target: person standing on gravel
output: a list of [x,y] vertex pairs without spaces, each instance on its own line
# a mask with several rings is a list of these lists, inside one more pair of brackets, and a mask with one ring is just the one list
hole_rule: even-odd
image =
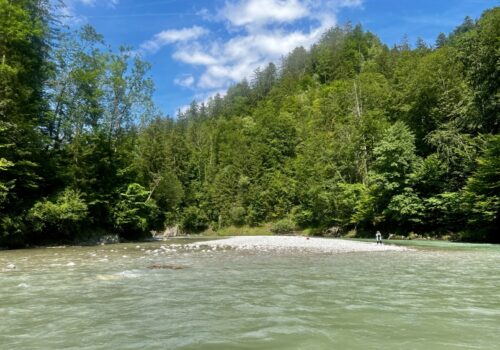
[[377,245],[381,244],[381,245],[383,244],[382,239],[382,235],[379,230],[378,232],[377,230],[376,235],[376,241]]

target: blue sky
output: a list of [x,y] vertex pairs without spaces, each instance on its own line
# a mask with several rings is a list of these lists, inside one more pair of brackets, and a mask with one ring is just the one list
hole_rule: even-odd
[[484,10],[498,5],[498,0],[218,0],[212,1],[190,0],[66,0],[67,7],[64,11],[74,17],[69,23],[74,26],[89,23],[105,36],[107,42],[116,47],[122,44],[130,45],[140,51],[142,56],[153,65],[151,74],[156,84],[155,101],[165,114],[174,115],[176,110],[187,105],[194,99],[202,101],[218,92],[223,93],[228,86],[252,74],[254,70],[270,61],[279,62],[279,58],[297,46],[308,47],[318,39],[322,32],[331,26],[349,21],[362,24],[364,28],[376,33],[388,46],[400,42],[405,34],[413,44],[419,36],[432,45],[439,32],[449,33],[468,15],[476,19]]

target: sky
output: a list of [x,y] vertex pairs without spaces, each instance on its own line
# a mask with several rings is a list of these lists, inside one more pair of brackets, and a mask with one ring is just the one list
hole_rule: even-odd
[[319,39],[322,33],[332,26],[349,22],[362,25],[364,29],[373,32],[385,43],[390,46],[401,42],[405,35],[412,44],[420,37],[432,45],[440,32],[448,33],[461,23],[466,15],[477,19],[484,10],[498,5],[498,0],[216,0],[212,1],[192,0],[65,0],[66,6],[63,11],[71,17],[66,21],[70,26],[75,27],[88,23],[104,36],[107,42],[116,48],[122,45],[132,46],[143,58],[152,64],[151,74],[156,86],[154,101],[165,114],[175,116],[177,110],[185,108],[192,100],[205,101],[216,93],[223,93],[231,85],[251,76],[257,67],[262,67],[271,62],[279,63],[281,57],[299,46],[308,48]]

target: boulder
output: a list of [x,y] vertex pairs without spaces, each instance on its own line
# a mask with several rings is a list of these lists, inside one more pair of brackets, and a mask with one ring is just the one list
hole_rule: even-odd
[[154,264],[147,267],[150,269],[166,269],[177,270],[189,268],[189,266],[182,265],[168,264]]
[[116,234],[112,235],[105,235],[101,237],[100,238],[98,243],[102,245],[107,244],[115,244],[120,243],[120,239],[118,235]]
[[342,230],[341,228],[336,226],[333,226],[329,228],[325,230],[324,230],[323,234],[326,236],[335,237],[340,237],[342,234]]
[[183,233],[179,226],[177,225],[168,227],[163,231],[156,231],[152,232],[153,239],[158,240],[164,240],[168,238],[173,237],[181,236]]

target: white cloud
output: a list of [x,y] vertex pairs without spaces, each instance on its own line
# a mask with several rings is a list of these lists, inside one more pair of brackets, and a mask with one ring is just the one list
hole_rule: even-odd
[[174,83],[180,86],[188,88],[192,87],[195,82],[195,79],[191,74],[187,75],[174,79]]
[[[153,53],[166,44],[174,44],[173,58],[189,66],[195,66],[198,73],[192,73],[174,81],[176,84],[192,88],[198,96],[210,96],[215,91],[221,91],[245,78],[251,78],[256,68],[265,66],[270,62],[278,63],[280,58],[300,46],[308,48],[319,39],[324,32],[337,23],[337,12],[344,7],[361,7],[363,0],[226,0],[224,6],[213,14],[204,9],[197,13],[203,21],[224,23],[226,32],[216,39],[214,33],[208,36],[208,30],[198,27],[165,31],[156,35],[140,47]],[[196,40],[205,35],[204,40]]]
[[196,50],[180,49],[173,54],[173,58],[182,62],[193,65],[200,65],[209,66],[217,63],[217,59],[206,53]]
[[251,77],[256,68],[265,66],[268,62],[276,62],[284,55],[290,52],[295,48],[299,46],[309,47],[313,43],[318,40],[320,36],[326,28],[321,27],[306,33],[299,31],[290,32],[278,31],[271,31],[264,33],[246,35],[234,38],[223,44],[218,56],[214,57],[214,63],[206,65],[205,70],[201,75],[197,84],[198,88],[203,89],[216,89],[225,88],[232,83],[238,82],[244,78]]
[[164,46],[168,44],[183,42],[194,40],[206,34],[207,34],[207,30],[198,26],[194,26],[189,28],[167,30],[160,32],[153,36],[153,38],[145,42],[141,45],[141,49],[151,52],[156,52]]
[[263,25],[267,23],[277,22],[281,23],[294,21],[309,15],[309,8],[302,2],[298,0],[248,0],[246,1],[229,2],[220,12],[220,15],[229,21],[233,26]]
[[[229,33],[239,33],[226,40],[213,40],[202,44],[196,41],[190,46],[184,46],[174,53],[174,57],[188,64],[204,65],[205,69],[198,78],[196,85],[199,90],[208,90],[225,89],[230,85],[252,76],[256,68],[265,66],[270,62],[278,63],[279,59],[290,52],[295,48],[301,46],[308,48],[321,37],[326,30],[337,23],[336,15],[341,7],[358,7],[362,5],[362,0],[326,0],[322,1],[306,0],[233,0],[226,2],[224,7],[218,11],[218,20],[227,23]],[[180,53],[190,52],[190,59],[180,59],[185,57]],[[207,13],[203,10],[203,17],[207,18]],[[205,61],[200,58],[211,57]]]

